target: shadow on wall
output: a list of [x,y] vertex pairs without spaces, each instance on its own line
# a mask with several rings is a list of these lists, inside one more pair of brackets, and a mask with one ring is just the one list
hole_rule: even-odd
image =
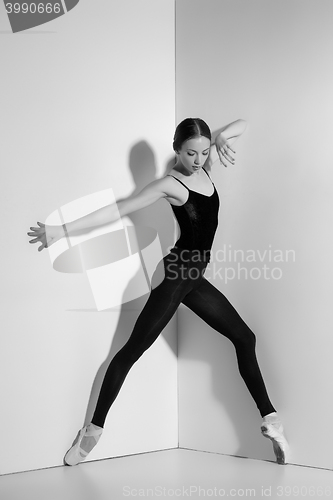
[[[84,423],[84,426],[91,421],[105,373],[111,361],[115,355],[123,346],[127,341],[133,329],[136,320],[149,297],[149,292],[147,294],[136,299],[125,303],[119,306],[120,310],[117,327],[112,339],[110,350],[105,360],[100,367],[96,375],[92,386]],[[174,244],[174,221],[171,208],[166,200],[162,199],[150,206],[127,215],[131,222],[135,226],[147,226],[156,229],[161,244],[163,256],[168,253],[168,248]],[[131,195],[139,193],[145,186],[158,178],[155,157],[152,149],[146,141],[140,141],[132,147],[129,156],[129,167],[134,181],[135,187]],[[175,344],[170,337],[162,333],[161,333],[176,357]],[[173,166],[175,158],[171,158],[166,164],[164,173],[161,177],[167,174]],[[133,323],[133,315],[126,314],[127,310],[138,311]],[[103,310],[103,313],[114,312],[114,308]],[[126,288],[131,288],[131,284],[135,279],[134,275],[132,279],[128,284]]]

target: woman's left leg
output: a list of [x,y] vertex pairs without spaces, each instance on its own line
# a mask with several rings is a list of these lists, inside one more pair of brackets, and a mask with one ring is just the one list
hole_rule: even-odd
[[234,344],[237,358],[239,371],[259,410],[262,417],[276,411],[269,398],[258,363],[255,350],[256,338],[254,334],[225,296],[205,278],[203,277],[198,286],[186,295],[182,302],[213,328],[226,337]]
[[213,328],[228,338],[234,345],[238,362],[239,371],[255,402],[263,419],[261,426],[261,433],[272,441],[276,459],[279,464],[287,464],[290,460],[290,449],[284,434],[283,426],[269,398],[258,364],[255,351],[256,337],[226,297],[203,276],[198,286],[186,295],[182,302]]

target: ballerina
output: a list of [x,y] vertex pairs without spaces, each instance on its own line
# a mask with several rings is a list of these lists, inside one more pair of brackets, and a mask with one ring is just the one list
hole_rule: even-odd
[[150,205],[162,198],[169,202],[180,227],[180,236],[170,251],[157,265],[152,281],[160,266],[164,266],[164,280],[152,289],[127,342],[113,357],[105,374],[91,422],[79,431],[78,439],[67,452],[64,458],[66,464],[75,465],[84,460],[100,439],[107,415],[131,367],[154,342],[175,313],[180,303],[185,304],[209,325],[231,341],[235,348],[239,371],[263,419],[261,426],[261,434],[272,441],[277,463],[286,464],[289,459],[289,447],[280,418],[270,400],[264,383],[255,352],[256,338],[254,334],[225,296],[205,278],[204,274],[211,257],[211,249],[218,224],[219,196],[215,185],[212,181],[209,173],[211,165],[219,158],[224,167],[235,163],[234,151],[231,147],[232,143],[240,137],[246,128],[245,120],[237,120],[218,130],[213,137],[207,124],[201,118],[187,118],[177,126],[172,145],[178,159],[170,173],[150,183],[139,193],[102,208],[75,221],[59,226],[46,226],[38,221],[38,227],[31,227],[28,235],[33,237],[30,243],[41,242],[40,251],[62,238],[65,231],[70,235],[114,221],[130,213]]

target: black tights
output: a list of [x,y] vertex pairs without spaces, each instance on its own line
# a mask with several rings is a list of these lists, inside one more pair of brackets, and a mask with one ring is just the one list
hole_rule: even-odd
[[[239,371],[258,408],[262,417],[267,414],[276,411],[270,402],[258,364],[255,351],[256,337],[224,295],[203,276],[207,263],[203,260],[197,261],[198,255],[195,251],[189,252],[172,249],[170,253],[161,260],[156,269],[152,281],[152,290],[146,303],[136,322],[130,337],[126,343],[118,352],[111,361],[104,377],[96,407],[92,420],[93,424],[103,427],[108,412],[120,389],[131,367],[154,342],[175,313],[180,303],[185,304],[209,325],[230,340],[235,347]],[[154,287],[154,278],[159,275],[164,266],[165,277],[158,286]]]

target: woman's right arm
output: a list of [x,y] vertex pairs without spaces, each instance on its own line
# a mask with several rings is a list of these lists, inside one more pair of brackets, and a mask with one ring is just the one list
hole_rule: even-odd
[[97,210],[72,222],[68,222],[62,226],[46,226],[38,222],[39,228],[31,227],[32,232],[26,233],[35,238],[29,243],[36,243],[40,242],[43,244],[37,249],[40,251],[44,248],[46,248],[63,237],[66,231],[69,236],[80,234],[90,229],[116,221],[120,218],[128,214],[146,207],[152,204],[162,198],[170,195],[169,187],[171,186],[169,179],[165,177],[152,182],[145,187],[137,195],[131,195],[125,199],[121,199],[112,204],[108,205]]
[[146,207],[168,195],[164,191],[165,181],[164,183],[164,178],[153,181],[144,188],[136,195],[132,195],[124,199],[119,200],[112,204],[108,205],[72,222],[66,223],[66,228],[69,235],[76,233],[79,231],[114,222],[120,218],[128,214]]

